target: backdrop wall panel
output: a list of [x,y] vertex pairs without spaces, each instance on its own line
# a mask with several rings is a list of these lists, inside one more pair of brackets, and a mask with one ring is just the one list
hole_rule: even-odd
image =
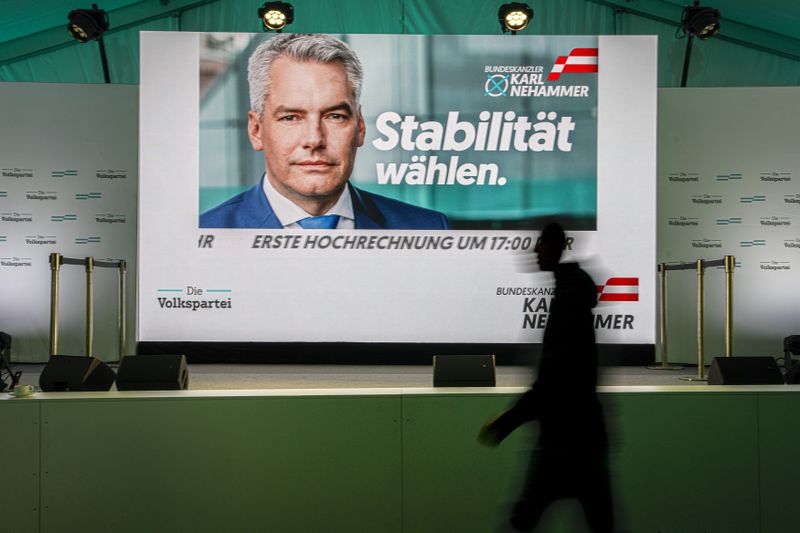
[[[51,251],[78,258],[91,256],[98,260],[126,259],[128,267],[128,353],[132,353],[135,314],[137,165],[137,87],[118,85],[16,84],[1,83],[0,91],[0,214],[2,221],[0,228],[0,329],[12,335],[14,359],[22,361],[45,361],[49,353],[50,268],[48,258]],[[85,270],[80,266],[63,266],[61,271],[59,352],[63,354],[84,354]],[[117,316],[118,274],[116,269],[96,268],[94,275],[95,334],[94,355],[106,360],[116,360],[118,356]]]
[[[800,88],[662,89],[659,94],[658,217],[659,262],[687,262],[733,255],[737,261],[734,276],[734,355],[781,355],[783,336],[800,333],[800,222],[800,149],[797,142],[797,125],[800,121]],[[697,277],[694,271],[669,272],[669,347],[672,360],[696,362],[696,307]],[[706,271],[706,358],[724,354],[724,271],[718,267]]]
[[[659,91],[658,228],[658,261],[690,260],[733,253],[739,262],[735,275],[735,354],[780,356],[782,336],[798,333],[797,275],[797,194],[798,164],[794,126],[800,119],[795,103],[800,97],[798,88],[752,89],[679,89]],[[0,306],[0,327],[14,336],[13,358],[23,361],[46,360],[49,317],[49,251],[58,251],[73,256],[125,257],[129,266],[128,294],[133,295],[135,274],[135,209],[137,92],[135,87],[20,84],[0,84],[3,97],[2,167],[12,175],[0,177],[0,211],[15,220],[29,216],[36,221],[3,222],[0,232],[0,256],[16,266],[1,266],[0,284],[5,298]],[[675,361],[694,362],[696,357],[694,336],[695,274],[686,272],[670,274],[670,349]],[[63,269],[62,302],[72,302],[62,309],[62,345],[67,352],[83,353],[83,285],[86,275],[79,266]],[[96,353],[105,359],[116,355],[116,273],[105,271],[96,274]],[[723,272],[711,269],[707,274],[706,353],[710,356],[723,353]],[[84,118],[103,114],[115,120],[76,130],[60,98],[68,98]],[[101,168],[128,169],[127,179],[105,184],[94,172]],[[94,223],[94,216],[108,212],[125,215],[126,223]],[[74,238],[95,236],[95,227],[103,230],[101,243],[76,245]],[[693,196],[724,196],[726,204],[692,203]],[[76,193],[107,192],[100,200],[75,200]],[[75,151],[90,146],[79,158],[100,158],[78,168]],[[36,241],[55,235],[58,244],[25,244],[30,235]],[[78,170],[78,175],[53,178],[52,171]],[[57,200],[27,199],[28,190],[35,197],[56,193]],[[74,214],[78,220],[55,223],[51,218]],[[35,177],[16,177],[14,168],[35,172]],[[129,332],[133,332],[133,298],[129,299]],[[682,172],[692,181],[674,180]],[[686,118],[699,116],[710,117],[706,122]]]

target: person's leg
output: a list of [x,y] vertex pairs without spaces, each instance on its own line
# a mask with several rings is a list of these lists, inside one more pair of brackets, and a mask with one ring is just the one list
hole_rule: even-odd
[[545,494],[536,494],[527,499],[520,499],[515,505],[512,512],[511,521],[510,521],[513,528],[518,531],[532,531],[538,523],[544,511],[554,499]]
[[607,460],[606,456],[600,456],[591,464],[587,465],[585,483],[582,488],[579,499],[583,507],[587,522],[591,530],[595,533],[612,533],[614,525],[613,506]]
[[537,451],[531,457],[522,493],[519,499],[512,509],[511,522],[512,527],[519,531],[531,531],[536,527],[544,511],[558,496],[559,480],[554,470],[555,466],[552,461],[548,460],[547,455]]

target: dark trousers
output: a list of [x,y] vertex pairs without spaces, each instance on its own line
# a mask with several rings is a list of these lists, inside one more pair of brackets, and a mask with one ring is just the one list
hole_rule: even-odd
[[545,510],[553,501],[563,498],[577,498],[582,505],[588,525],[594,533],[611,533],[613,529],[613,511],[611,495],[607,454],[606,450],[591,450],[553,451],[537,449],[531,459],[523,491],[512,512],[511,524],[516,529],[522,531],[530,531],[535,528]]

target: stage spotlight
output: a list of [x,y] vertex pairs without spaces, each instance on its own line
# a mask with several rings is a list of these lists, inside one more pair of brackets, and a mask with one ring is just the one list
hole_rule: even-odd
[[70,11],[67,16],[69,22],[67,26],[68,31],[73,38],[81,43],[85,43],[91,40],[97,40],[99,48],[105,83],[111,83],[107,57],[103,40],[103,35],[109,28],[109,21],[107,12],[103,9],[99,9],[97,4],[92,4],[92,9],[79,9]]
[[501,28],[504,33],[510,31],[513,36],[516,32],[525,28],[533,18],[534,14],[533,9],[527,4],[514,2],[502,5],[499,9],[498,13],[498,17]]
[[704,40],[714,36],[720,30],[720,12],[713,8],[699,6],[699,0],[695,0],[692,6],[686,6],[683,11],[681,19],[681,26],[676,33],[676,37],[687,36],[687,41],[685,52],[683,70],[680,87],[685,87],[688,79],[689,65],[690,65],[693,39],[695,37]]
[[84,43],[90,40],[98,40],[109,27],[109,22],[107,12],[102,9],[98,9],[97,4],[93,4],[91,9],[79,9],[70,11],[67,17],[69,21],[67,28],[71,36],[78,41]]
[[258,11],[258,17],[262,20],[264,27],[264,31],[274,30],[281,33],[282,29],[293,22],[293,8],[291,4],[283,2],[266,2]]
[[720,12],[714,8],[708,7],[700,7],[698,1],[694,1],[694,5],[685,7],[682,14],[681,25],[684,31],[687,35],[697,37],[702,40],[704,40],[714,36],[720,30]]

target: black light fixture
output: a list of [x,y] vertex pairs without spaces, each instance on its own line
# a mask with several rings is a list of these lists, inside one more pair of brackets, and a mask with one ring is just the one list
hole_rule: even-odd
[[704,40],[712,37],[718,33],[720,28],[720,11],[710,7],[700,7],[699,0],[695,0],[692,6],[686,6],[682,12],[681,21],[681,27],[678,31],[679,38],[681,30],[687,39],[681,83],[681,87],[685,87],[687,82],[689,66],[691,58],[692,45],[694,37]]
[[79,9],[70,11],[67,16],[69,22],[67,26],[68,31],[73,38],[79,42],[85,43],[91,40],[96,40],[100,49],[101,59],[104,75],[105,83],[110,83],[110,78],[108,68],[108,63],[103,39],[103,35],[109,28],[109,21],[107,11],[98,8],[97,4],[92,4],[92,9]]
[[505,33],[510,31],[513,36],[518,31],[523,30],[533,18],[534,14],[533,10],[528,4],[515,2],[504,4],[498,9],[498,18],[502,31]]
[[686,6],[683,11],[681,21],[681,25],[685,33],[690,36],[695,36],[702,40],[704,40],[714,36],[720,30],[720,14],[719,10],[709,7],[703,7],[699,6],[699,1],[695,1],[693,6]]
[[97,4],[93,4],[91,9],[79,9],[70,11],[67,17],[69,21],[67,28],[72,37],[80,42],[84,43],[90,40],[96,40],[101,38],[103,34],[109,27],[109,23],[108,16],[106,11],[98,8]]
[[288,3],[277,1],[279,2],[266,2],[258,9],[258,15],[262,22],[264,27],[264,31],[275,31],[280,33],[285,27],[293,22],[293,6]]

